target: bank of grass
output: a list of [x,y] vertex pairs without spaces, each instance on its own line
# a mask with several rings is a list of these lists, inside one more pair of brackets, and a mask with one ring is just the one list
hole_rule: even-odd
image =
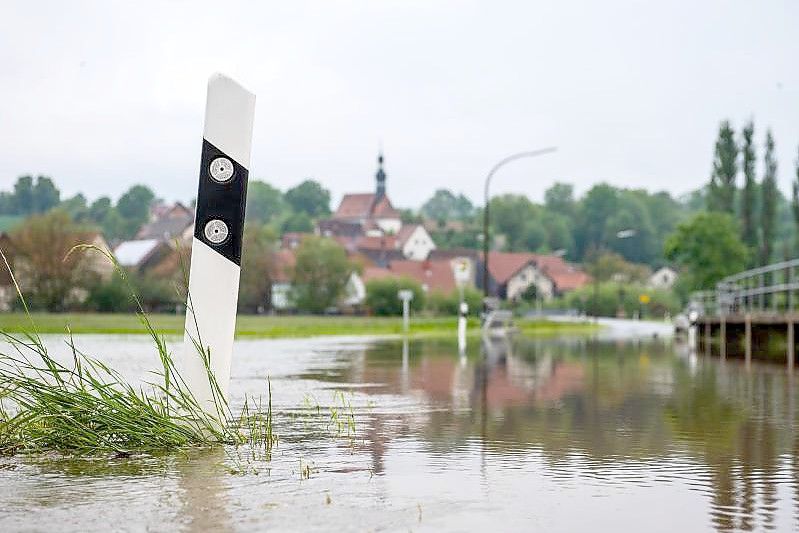
[[[402,333],[402,319],[397,317],[309,316],[238,315],[236,334],[238,338],[296,338],[337,335],[393,335]],[[147,330],[135,314],[67,313],[63,314],[33,313],[31,317],[39,333],[65,333],[67,326],[73,334],[146,334]],[[543,320],[520,320],[515,323],[522,334],[529,335],[545,335],[592,332],[598,327],[594,324],[583,322],[559,322]],[[456,328],[457,319],[453,317],[414,317],[411,322],[410,334],[416,336],[452,335]],[[182,335],[184,326],[184,316],[172,314],[152,314],[148,317],[155,331],[162,335]],[[22,313],[2,313],[0,317],[0,331],[8,333],[23,333],[30,330],[30,320]],[[469,322],[469,332],[476,333],[479,327],[479,319],[471,318]]]

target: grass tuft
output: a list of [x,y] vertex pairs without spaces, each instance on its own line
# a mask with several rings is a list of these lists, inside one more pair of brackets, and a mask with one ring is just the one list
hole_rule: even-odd
[[[22,293],[4,255],[0,250],[31,326],[22,334],[0,333],[10,348],[10,353],[0,354],[0,454],[55,452],[77,455],[112,454],[121,455],[225,444],[269,450],[276,439],[272,431],[271,382],[267,410],[263,412],[261,400],[247,398],[242,413],[235,418],[221,395],[215,395],[215,415],[207,413],[200,405],[180,375],[164,339],[154,328],[129,284],[129,291],[139,310],[137,315],[143,327],[153,339],[161,365],[155,373],[156,379],[138,388],[131,386],[111,367],[77,349],[69,330],[67,342],[72,356],[71,363],[65,364],[52,357],[37,331]],[[86,244],[75,248],[92,248],[109,257],[127,284],[124,271],[106,251]],[[194,345],[205,362],[209,357],[197,338]],[[208,377],[212,390],[219,391],[214,375],[208,370]]]

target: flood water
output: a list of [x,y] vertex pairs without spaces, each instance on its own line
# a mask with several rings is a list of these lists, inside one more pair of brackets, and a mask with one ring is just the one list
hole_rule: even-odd
[[[281,438],[271,457],[252,457],[242,450],[218,449],[159,457],[81,460],[46,458],[0,458],[0,531],[169,531],[179,529],[197,531],[313,530],[630,531],[796,530],[799,526],[799,445],[796,380],[784,367],[697,357],[671,338],[570,338],[497,342],[485,347],[473,339],[465,355],[458,355],[455,342],[351,339],[237,340],[231,388],[234,405],[240,405],[245,394],[266,395],[266,378],[271,377],[276,431]],[[140,379],[158,363],[147,338],[86,336],[75,339],[87,352],[100,355],[132,379]]]

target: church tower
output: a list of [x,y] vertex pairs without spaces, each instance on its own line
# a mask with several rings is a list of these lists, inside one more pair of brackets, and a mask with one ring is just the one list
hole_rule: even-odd
[[378,169],[376,175],[376,194],[375,201],[378,201],[384,197],[386,193],[386,174],[383,168],[383,164],[384,158],[381,150],[378,157]]

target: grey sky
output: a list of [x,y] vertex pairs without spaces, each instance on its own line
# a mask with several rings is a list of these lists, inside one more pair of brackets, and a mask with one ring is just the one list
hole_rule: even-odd
[[443,2],[406,0],[393,2],[226,2],[126,3],[27,2],[5,3],[0,24],[0,188],[7,189],[21,173],[52,175],[67,196],[81,190],[91,199],[106,193],[115,197],[133,183],[144,182],[168,199],[189,199],[196,193],[206,78],[217,70],[232,76],[258,95],[251,175],[285,189],[310,176],[319,180],[338,197],[345,191],[371,190],[378,144],[385,146],[389,193],[400,206],[419,205],[435,188],[448,187],[479,201],[485,172],[498,159],[513,151],[558,145],[559,153],[516,163],[496,177],[496,192],[521,192],[537,200],[554,180],[573,182],[580,193],[597,181],[683,193],[707,181],[718,121],[729,117],[737,125],[754,116],[760,148],[766,127],[772,127],[777,141],[780,187],[787,192],[799,147],[799,1],[657,1]]

